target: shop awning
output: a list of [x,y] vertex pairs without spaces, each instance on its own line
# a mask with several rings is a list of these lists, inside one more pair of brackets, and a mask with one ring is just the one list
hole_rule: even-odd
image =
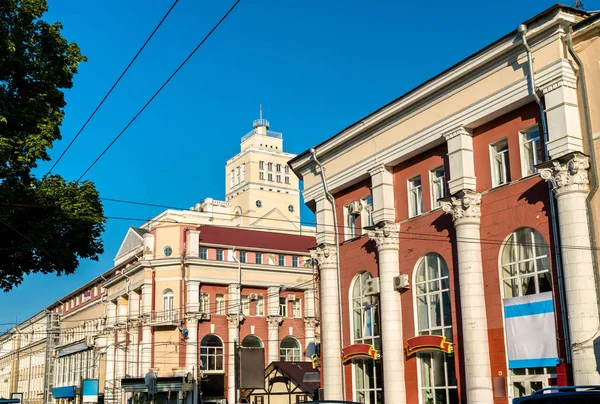
[[52,388],[52,395],[54,399],[65,398],[74,398],[75,396],[75,386],[64,386],[62,387]]
[[[193,391],[193,383],[191,382],[191,378],[184,377],[178,376],[180,377],[158,377],[156,387],[156,392],[181,391]],[[123,391],[128,392],[147,392],[148,390],[145,384],[144,378],[126,378],[121,380],[121,386]]]

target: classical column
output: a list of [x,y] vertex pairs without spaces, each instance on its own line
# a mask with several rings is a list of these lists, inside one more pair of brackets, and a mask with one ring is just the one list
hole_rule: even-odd
[[185,308],[188,313],[195,313],[199,312],[200,308],[200,300],[199,302],[200,294],[200,281],[187,281],[187,307]]
[[580,153],[570,153],[560,158],[541,164],[540,176],[552,184],[553,191],[556,196],[563,268],[572,356],[574,379],[576,385],[600,384],[600,376],[598,372],[594,352],[594,341],[597,337],[599,328],[599,317],[596,285],[587,219],[586,198],[589,190],[588,171],[590,158]]
[[115,387],[114,383],[115,375],[115,328],[117,320],[117,304],[113,301],[106,302],[106,313],[107,317],[106,324],[106,330],[107,334],[106,341],[106,359],[105,382],[105,402],[108,404],[113,404],[114,402]]
[[463,190],[443,201],[442,205],[443,211],[452,215],[456,232],[458,271],[462,319],[463,354],[465,362],[465,372],[467,400],[469,404],[490,403],[494,401],[493,396],[488,337],[488,332],[480,239],[480,210],[481,194],[471,190]]
[[268,341],[267,342],[268,346],[267,355],[268,364],[275,362],[280,360],[279,349],[279,328],[282,321],[282,317],[277,315],[267,317],[268,330],[267,337]]
[[186,342],[186,364],[187,372],[191,372],[193,376],[193,385],[194,385],[191,402],[193,404],[198,403],[197,390],[198,392],[198,381],[196,375],[198,375],[198,328],[199,314],[187,314],[186,321],[186,327],[188,331],[188,336]]
[[146,283],[142,286],[141,305],[141,314],[144,320],[142,331],[142,338],[140,354],[141,368],[141,374],[144,375],[149,371],[152,366],[151,360],[152,348],[152,335],[151,328],[148,324],[151,318],[151,310],[152,288],[151,283]]
[[228,325],[228,339],[227,350],[228,354],[227,379],[227,402],[230,404],[236,404],[235,367],[235,356],[234,341],[237,341],[238,346],[240,344],[239,335],[239,319],[237,314],[227,315]]
[[321,367],[325,400],[343,400],[343,370],[341,358],[341,334],[339,305],[338,286],[339,280],[337,274],[337,258],[335,245],[329,244],[320,244],[315,248],[311,250],[311,256],[317,262],[320,271],[321,303]]
[[304,327],[305,343],[305,360],[309,361],[312,355],[316,353],[316,327],[318,323],[317,319],[313,317],[304,318],[305,329]]
[[129,334],[128,357],[127,361],[128,365],[127,373],[131,376],[138,376],[139,351],[138,334],[138,330],[140,311],[140,296],[139,292],[131,292],[129,298]]
[[394,289],[394,277],[399,276],[399,233],[400,227],[398,223],[388,222],[381,222],[369,230],[369,237],[377,244],[380,285],[380,297],[379,301],[381,321],[380,325],[381,335],[384,380],[393,380],[393,383],[386,382],[383,386],[386,404],[405,403],[406,399],[404,372],[403,334],[400,293]]
[[128,317],[128,300],[122,297],[118,299],[117,338],[115,345],[116,348],[115,353],[115,358],[116,364],[115,369],[115,386],[120,392],[121,380],[126,376],[127,356],[126,352],[128,348],[127,341],[126,325]]

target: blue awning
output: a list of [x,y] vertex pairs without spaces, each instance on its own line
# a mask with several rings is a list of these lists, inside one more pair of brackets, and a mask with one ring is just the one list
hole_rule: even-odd
[[53,398],[57,399],[62,398],[74,398],[75,396],[75,386],[66,386],[62,387],[52,388],[52,394]]

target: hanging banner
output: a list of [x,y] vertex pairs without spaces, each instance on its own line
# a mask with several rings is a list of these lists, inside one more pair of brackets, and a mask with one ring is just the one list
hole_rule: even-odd
[[558,363],[558,359],[556,329],[552,291],[539,294],[503,299],[507,344],[508,365],[509,369],[515,369],[535,367],[555,367]]
[[404,345],[406,356],[410,356],[418,352],[425,351],[441,351],[449,354],[453,352],[453,343],[447,342],[445,336],[431,335],[423,335],[407,339]]
[[346,347],[342,349],[342,355],[343,363],[346,364],[353,359],[360,358],[364,358],[379,359],[379,351],[375,350],[373,346],[368,344],[354,344]]
[[98,403],[99,387],[99,381],[96,379],[84,379],[82,382],[82,403]]

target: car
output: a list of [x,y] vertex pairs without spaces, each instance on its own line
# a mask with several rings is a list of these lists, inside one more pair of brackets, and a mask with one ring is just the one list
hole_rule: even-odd
[[587,404],[595,402],[600,402],[600,386],[555,386],[536,391],[531,395],[517,398],[513,398],[512,404]]

